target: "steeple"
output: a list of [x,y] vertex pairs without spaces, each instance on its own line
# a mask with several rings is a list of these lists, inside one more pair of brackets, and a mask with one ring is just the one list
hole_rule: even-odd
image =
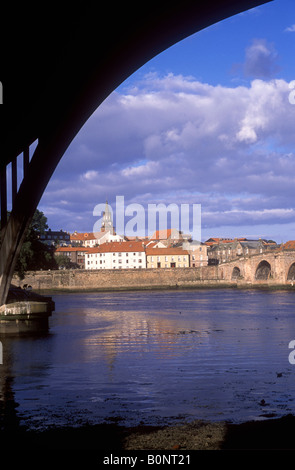
[[101,229],[102,232],[109,232],[112,234],[114,234],[114,229],[112,219],[112,215],[109,208],[108,201],[106,200],[105,210],[103,214],[102,224]]

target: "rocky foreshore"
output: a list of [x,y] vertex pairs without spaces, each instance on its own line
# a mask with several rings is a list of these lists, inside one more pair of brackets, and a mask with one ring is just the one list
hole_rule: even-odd
[[98,452],[141,451],[145,450],[154,451],[171,451],[175,452],[201,450],[295,450],[295,443],[293,433],[295,422],[295,416],[287,415],[281,418],[247,422],[240,424],[235,424],[223,422],[216,422],[196,421],[186,424],[171,426],[149,426],[145,425],[129,428],[114,423],[110,424],[106,423],[95,425],[86,425],[79,427],[53,428],[43,431],[36,431],[28,430],[24,427],[18,427],[16,423],[6,423],[0,432],[1,442],[5,449],[24,449],[28,451],[33,449],[72,450],[94,450]]

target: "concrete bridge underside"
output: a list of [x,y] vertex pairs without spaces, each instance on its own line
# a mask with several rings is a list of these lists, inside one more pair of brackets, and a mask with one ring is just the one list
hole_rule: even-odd
[[[1,43],[1,80],[3,88],[3,103],[0,107],[0,122],[1,136],[0,140],[1,226],[0,277],[0,305],[5,303],[17,258],[28,226],[51,176],[65,151],[83,125],[95,110],[113,90],[137,69],[157,54],[186,37],[216,22],[271,0],[183,0],[182,2],[152,1],[145,5],[130,3],[97,2],[99,6],[87,3],[65,8],[51,3],[39,12],[35,5],[20,4],[16,10],[14,5],[2,7],[1,16],[5,28],[0,31]],[[12,167],[12,213],[7,219],[7,164]],[[17,181],[16,157],[23,153],[24,177],[18,189]],[[29,157],[29,146],[38,139],[38,144],[33,156]]]

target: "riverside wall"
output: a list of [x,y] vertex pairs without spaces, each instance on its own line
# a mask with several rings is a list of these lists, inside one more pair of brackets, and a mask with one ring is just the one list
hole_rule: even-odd
[[148,289],[165,288],[190,287],[198,287],[211,285],[216,286],[232,285],[234,282],[218,279],[218,269],[215,265],[196,268],[174,268],[148,269],[140,270],[136,269],[132,270],[62,270],[54,271],[33,271],[27,272],[24,279],[19,281],[18,277],[13,277],[13,284],[22,287],[26,284],[31,285],[33,290],[38,291],[43,291],[62,290],[66,291],[81,290],[98,290],[96,291],[117,290]]

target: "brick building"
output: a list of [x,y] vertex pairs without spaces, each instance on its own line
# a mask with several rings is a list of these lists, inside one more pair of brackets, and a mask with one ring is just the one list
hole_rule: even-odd
[[85,269],[85,255],[88,251],[91,248],[85,247],[63,247],[59,246],[55,251],[55,256],[67,256],[70,260],[71,262],[75,264],[81,269]]

